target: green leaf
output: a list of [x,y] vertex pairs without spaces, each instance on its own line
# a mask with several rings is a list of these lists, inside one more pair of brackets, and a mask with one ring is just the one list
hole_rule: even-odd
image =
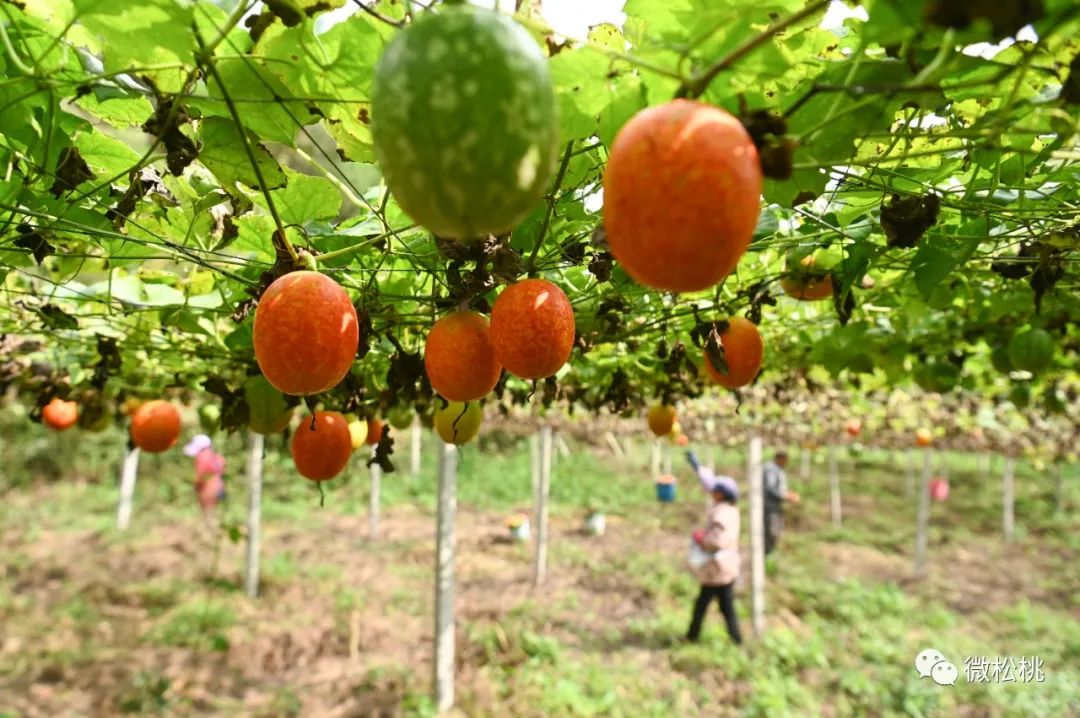
[[245,321],[225,337],[224,343],[229,350],[239,354],[248,354],[253,351],[253,334],[251,321]]
[[561,52],[551,59],[550,64],[552,79],[555,86],[560,108],[560,125],[563,142],[592,135],[597,132],[597,121],[601,111],[612,101],[612,89],[605,76],[611,69],[611,60],[601,53],[586,47],[571,50]]
[[[153,113],[153,109],[148,99],[142,96],[133,96],[118,88],[105,88],[95,86],[94,92],[75,100],[75,104],[87,112],[115,127],[123,129],[143,124]],[[106,93],[109,89],[113,90],[115,94]]]
[[[277,77],[258,64],[258,59],[246,58],[219,60],[217,64],[218,73],[229,96],[238,109],[245,127],[266,141],[272,141],[292,146],[302,127],[316,121],[302,101],[284,99],[296,94]],[[200,108],[206,114],[231,118],[221,87],[215,78],[208,82],[210,96],[218,100],[192,100],[189,105]]]
[[846,21],[858,30],[859,36],[869,42],[877,42],[883,46],[897,44],[923,26],[920,2],[898,2],[894,0],[866,0],[863,4],[868,12],[868,20],[864,22],[850,20]]
[[207,316],[201,316],[187,309],[166,309],[161,312],[162,324],[174,326],[189,334],[203,335],[217,339],[217,328],[214,322]]
[[917,288],[925,300],[929,301],[934,291],[941,283],[957,266],[966,262],[978,246],[978,242],[951,239],[940,235],[930,234],[921,240],[910,267]]
[[632,45],[636,46],[650,44],[662,40],[674,40],[682,38],[688,34],[688,28],[694,24],[694,3],[690,0],[627,0],[623,9],[627,16],[624,26],[624,31]]
[[[275,190],[271,193],[282,221],[286,224],[304,225],[314,220],[335,218],[339,213],[342,201],[341,191],[329,179],[304,175],[287,170],[288,184],[283,189]],[[263,204],[261,198],[257,198],[256,203]]]
[[841,296],[851,291],[852,287],[862,279],[870,268],[879,251],[878,247],[869,242],[861,241],[845,246],[844,258],[833,268],[834,282],[834,293]]
[[612,81],[613,89],[611,98],[607,105],[599,111],[598,136],[607,148],[611,147],[615,136],[625,123],[648,104],[644,85],[637,75],[623,75]]
[[158,284],[144,283],[143,288],[143,292],[144,296],[143,303],[149,306],[176,306],[185,304],[185,295],[180,291],[170,286],[163,284]]
[[[133,67],[182,63],[193,63],[196,47],[195,36],[188,30],[193,20],[193,7],[168,0],[141,0],[137,3],[126,0],[73,0],[80,23],[100,41],[105,70],[120,71]],[[185,73],[180,69],[149,71],[160,89],[167,92],[179,92]]]
[[[888,130],[894,121],[896,111],[918,93],[876,93],[865,96],[850,96],[845,93],[823,92],[817,94],[805,103],[789,119],[788,132],[799,137],[801,144],[796,155],[799,162],[811,161],[824,165],[832,163],[841,164],[851,156],[855,142],[865,137],[871,132]],[[851,61],[829,63],[817,82],[839,86],[863,85],[877,87],[899,87],[913,77],[909,66],[902,61],[889,59],[870,60],[863,57],[862,63],[854,67]]]
[[1002,158],[1001,162],[1000,179],[1002,183],[1012,186],[1022,186],[1026,175],[1026,168],[1024,158],[1020,154],[1012,153]]
[[266,69],[279,77],[292,96],[312,98],[309,103],[318,108],[324,118],[323,125],[338,143],[339,150],[350,160],[358,162],[373,159],[372,142],[368,119],[370,91],[374,73],[374,66],[383,48],[384,38],[372,22],[377,22],[364,13],[356,13],[315,39],[310,22],[279,34],[265,42],[265,56],[275,61],[267,63]]
[[254,252],[253,260],[270,263],[274,262],[274,254],[272,242],[272,237],[275,227],[272,218],[264,214],[247,214],[235,220],[239,234],[236,240],[230,246],[230,250],[238,252]]
[[224,300],[219,290],[216,289],[211,292],[204,294],[187,297],[186,302],[191,308],[215,309],[220,307],[224,304]]
[[139,161],[141,156],[125,143],[97,131],[92,131],[81,134],[76,138],[75,142],[83,158],[89,166],[99,177],[103,181],[109,178],[126,175]]
[[866,373],[874,370],[874,362],[871,354],[865,324],[852,323],[842,327],[838,327],[818,341],[813,347],[812,356],[834,376],[846,369],[856,373]]
[[135,305],[141,305],[144,300],[143,283],[139,277],[132,275],[114,275],[111,281],[102,281],[88,287],[87,292],[100,298],[104,301],[112,300]]
[[[202,144],[199,155],[200,160],[228,189],[237,181],[254,188],[259,188],[258,179],[243,145],[239,128],[230,120],[218,117],[210,117],[201,121],[199,134]],[[279,165],[253,133],[246,134],[268,189],[283,187],[287,181]]]
[[764,184],[763,193],[766,201],[786,207],[793,207],[797,199],[801,202],[818,197],[824,192],[827,182],[827,175],[821,169],[796,169],[789,180],[781,181],[766,179]]

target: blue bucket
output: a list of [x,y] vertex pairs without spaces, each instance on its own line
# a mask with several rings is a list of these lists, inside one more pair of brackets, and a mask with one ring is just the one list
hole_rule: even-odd
[[657,499],[661,502],[667,503],[674,502],[676,494],[676,488],[674,483],[660,483],[658,482],[655,484],[656,488]]

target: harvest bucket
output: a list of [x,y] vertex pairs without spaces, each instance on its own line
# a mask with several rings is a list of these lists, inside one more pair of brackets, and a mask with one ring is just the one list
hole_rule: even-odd
[[603,536],[606,530],[606,518],[604,514],[599,512],[592,512],[586,517],[585,524],[585,530],[587,534],[595,536]]
[[524,542],[529,540],[530,536],[530,523],[528,517],[523,514],[516,514],[506,518],[506,525],[511,539],[516,542]]
[[658,501],[666,503],[673,502],[676,496],[675,483],[675,477],[670,475],[663,475],[656,480],[656,492]]

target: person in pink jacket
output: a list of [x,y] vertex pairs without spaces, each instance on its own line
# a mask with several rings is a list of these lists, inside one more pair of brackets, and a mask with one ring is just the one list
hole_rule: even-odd
[[693,608],[692,618],[687,634],[687,640],[697,642],[706,612],[714,599],[718,602],[726,623],[728,633],[734,643],[741,644],[742,639],[734,606],[734,587],[740,571],[738,540],[740,529],[740,514],[736,505],[739,495],[738,487],[731,477],[714,475],[711,469],[700,464],[692,451],[686,454],[696,472],[702,486],[713,497],[713,503],[707,511],[705,525],[694,532],[693,539],[708,556],[708,560],[696,571],[701,587]]
[[192,438],[184,448],[184,454],[194,458],[196,476],[195,487],[198,502],[203,512],[204,520],[209,524],[213,522],[213,516],[216,505],[224,498],[225,490],[222,476],[225,468],[225,458],[213,450],[211,440],[207,435],[199,434]]

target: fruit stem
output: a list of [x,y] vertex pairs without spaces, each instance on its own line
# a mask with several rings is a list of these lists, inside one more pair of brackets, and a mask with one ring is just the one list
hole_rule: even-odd
[[553,186],[548,198],[547,209],[545,216],[527,263],[527,269],[530,277],[535,276],[535,263],[549,226],[551,220],[556,199],[567,170],[572,154],[574,141],[572,140],[567,143],[558,172],[554,181]]
[[36,78],[37,74],[21,61],[11,42],[6,29],[6,23],[0,22],[0,38],[6,51],[12,66],[16,68],[19,72],[27,77]]
[[298,257],[295,265],[299,268],[310,271],[317,271],[317,261],[315,256],[305,249],[301,249],[298,253]]
[[381,241],[386,240],[397,235],[398,233],[408,231],[416,227],[415,223],[401,228],[387,232],[377,236],[364,239],[363,241],[352,244],[345,247],[318,255],[316,259],[320,262],[345,256],[364,248],[369,247]]
[[356,5],[364,12],[378,20],[394,27],[403,27],[405,23],[402,21],[392,19],[367,6],[362,2],[356,2]]
[[764,31],[735,48],[715,63],[686,81],[678,88],[675,97],[695,99],[704,93],[710,83],[722,72],[727,69],[780,32],[822,11],[829,5],[831,0],[815,0],[810,5],[785,19],[772,25]]

